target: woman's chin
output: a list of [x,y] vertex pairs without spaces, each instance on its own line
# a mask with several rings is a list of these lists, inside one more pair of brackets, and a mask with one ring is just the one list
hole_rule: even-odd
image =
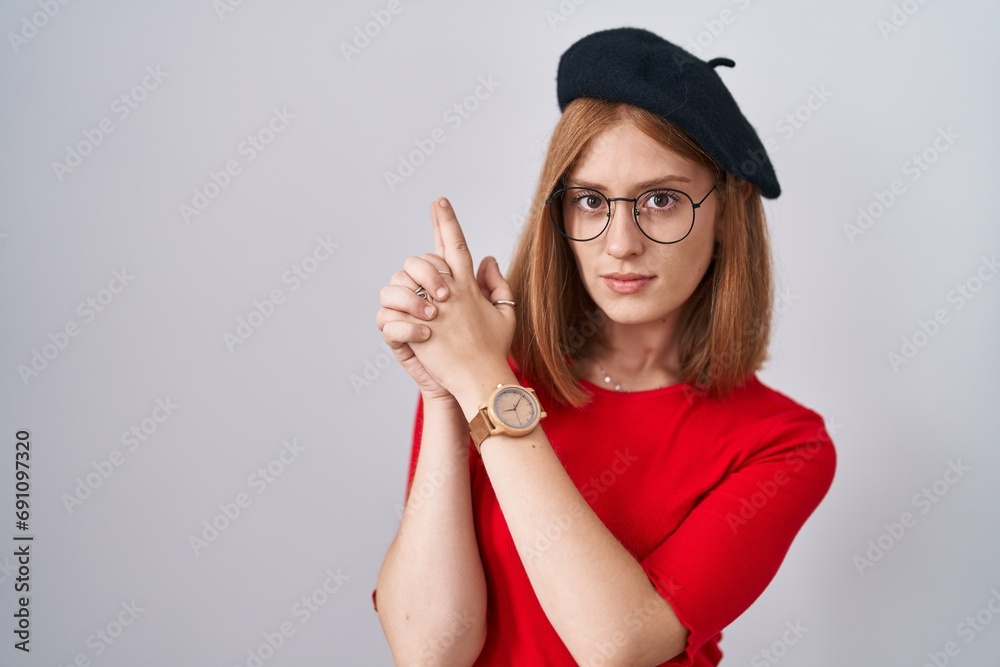
[[625,306],[613,303],[598,304],[606,315],[607,319],[619,324],[637,325],[642,324],[647,324],[662,321],[666,314],[660,309],[655,309],[636,304],[632,304]]

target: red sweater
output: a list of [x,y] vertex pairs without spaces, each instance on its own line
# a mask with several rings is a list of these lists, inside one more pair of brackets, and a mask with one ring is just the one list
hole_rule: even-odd
[[[669,603],[690,634],[684,654],[662,665],[710,666],[719,664],[721,631],[756,600],[775,575],[795,535],[826,494],[832,482],[836,464],[835,450],[820,415],[761,383],[755,375],[723,400],[710,400],[686,382],[650,391],[618,392],[583,380],[581,384],[595,395],[590,404],[578,409],[559,406],[510,362],[521,384],[535,388],[546,416],[540,424],[559,459],[592,510],[641,565],[655,588]],[[576,664],[542,610],[527,577],[486,472],[470,438],[470,468],[475,527],[487,585],[487,637],[476,666],[561,667]],[[422,400],[418,397],[406,493],[408,497],[416,465],[422,430]],[[621,619],[621,632],[642,625],[642,611]],[[617,649],[610,641],[601,649],[609,655]],[[544,535],[537,546],[544,549]]]

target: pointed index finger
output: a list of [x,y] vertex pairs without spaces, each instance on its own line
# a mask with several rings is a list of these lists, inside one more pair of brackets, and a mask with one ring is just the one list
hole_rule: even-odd
[[436,221],[436,229],[440,237],[442,248],[441,254],[457,278],[461,275],[465,278],[474,277],[474,273],[472,257],[462,230],[454,210],[446,198],[440,198],[431,205],[432,218]]
[[445,256],[444,243],[441,235],[440,226],[435,210],[436,206],[436,202],[431,204],[431,215],[434,232],[435,246],[435,253],[444,260]]

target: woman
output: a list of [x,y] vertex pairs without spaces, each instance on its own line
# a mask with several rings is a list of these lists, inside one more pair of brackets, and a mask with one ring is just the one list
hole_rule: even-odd
[[755,374],[766,356],[772,292],[768,243],[761,199],[781,192],[766,153],[713,68],[733,61],[702,62],[648,31],[624,28],[592,34],[573,45],[559,61],[558,95],[563,114],[553,133],[533,205],[506,281],[492,256],[475,269],[455,212],[444,198],[431,204],[436,252],[408,258],[381,292],[377,326],[420,388],[404,517],[379,574],[376,610],[398,665],[717,665],[721,630],[750,605],[771,581],[794,537],[832,484],[836,453],[819,415],[759,382]]

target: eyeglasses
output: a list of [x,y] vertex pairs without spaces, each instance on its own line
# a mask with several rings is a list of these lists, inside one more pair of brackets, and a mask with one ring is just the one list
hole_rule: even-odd
[[574,187],[557,189],[546,201],[550,218],[560,234],[570,240],[583,242],[593,240],[602,234],[609,225],[612,217],[611,202],[622,201],[632,202],[633,218],[637,226],[645,236],[656,243],[669,244],[680,242],[689,235],[694,225],[696,211],[716,188],[716,183],[700,201],[696,202],[687,194],[679,190],[661,188],[648,191],[635,198],[609,198],[601,192],[590,188]]

